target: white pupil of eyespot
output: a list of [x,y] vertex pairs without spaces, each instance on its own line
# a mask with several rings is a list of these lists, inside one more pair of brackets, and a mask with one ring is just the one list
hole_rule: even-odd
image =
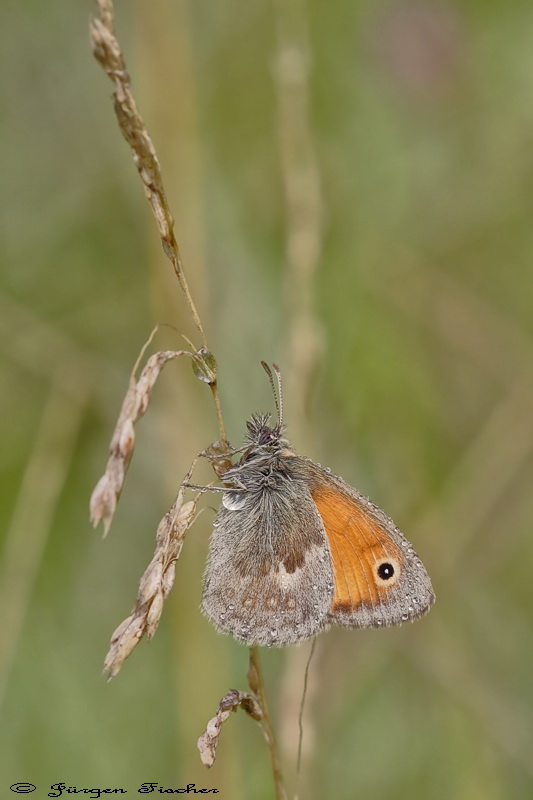
[[396,566],[392,561],[384,560],[377,567],[377,575],[382,582],[388,582],[397,577],[397,570]]

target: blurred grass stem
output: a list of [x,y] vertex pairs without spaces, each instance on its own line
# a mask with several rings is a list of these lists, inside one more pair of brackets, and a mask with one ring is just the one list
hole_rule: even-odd
[[[274,7],[276,34],[276,49],[273,73],[278,115],[278,138],[282,177],[285,194],[285,259],[285,306],[289,329],[289,345],[286,399],[294,437],[300,448],[313,451],[313,435],[309,420],[308,406],[314,378],[323,348],[323,334],[315,309],[315,293],[316,277],[323,249],[323,203],[320,170],[313,135],[310,106],[310,78],[312,70],[312,48],[306,7],[302,0],[275,0]],[[304,707],[306,696],[312,697],[315,683],[309,680],[309,660],[305,648],[289,648],[281,695],[281,707],[291,712],[283,715],[282,739],[284,748],[297,763],[297,783],[302,761],[310,758],[314,739],[309,716]],[[305,688],[299,711],[296,698],[300,698],[301,676],[305,668]],[[307,731],[306,750],[302,749],[304,725]],[[309,795],[309,785],[301,786],[303,796]]]
[[1,709],[20,637],[31,600],[32,593],[51,529],[58,502],[68,475],[85,405],[77,384],[78,402],[63,390],[64,376],[61,363],[54,376],[33,448],[26,467],[5,541],[0,569],[0,606],[2,610],[2,624],[0,628],[0,705]]
[[305,6],[301,0],[276,0],[274,8],[277,39],[273,73],[278,111],[278,140],[286,207],[286,278],[285,293],[286,315],[289,322],[289,368],[287,372],[287,393],[296,440],[306,438],[305,423],[308,399],[314,374],[322,351],[322,330],[315,313],[315,283],[323,246],[323,203],[320,172],[313,136],[310,107],[310,77],[312,69],[311,43]]

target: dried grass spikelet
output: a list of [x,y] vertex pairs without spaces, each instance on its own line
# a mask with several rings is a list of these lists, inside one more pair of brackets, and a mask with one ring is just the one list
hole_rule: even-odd
[[[123,621],[113,634],[110,648],[104,663],[104,672],[109,672],[109,679],[116,675],[124,662],[144,635],[150,640],[155,633],[162,613],[163,605],[173,585],[176,562],[181,552],[186,531],[191,526],[201,492],[197,493],[194,499],[184,503],[184,495],[197,460],[196,458],[181,485],[174,504],[160,522],[157,529],[155,553],[140,582],[135,606],[129,617]],[[183,351],[160,351],[150,357],[137,380],[135,376],[140,362],[158,329],[158,324],[142,349],[130,378],[130,382],[110,445],[110,454],[105,472],[93,491],[90,503],[91,519],[95,527],[101,520],[104,524],[104,536],[108,532],[133,452],[135,440],[134,425],[147,410],[151,397],[152,390],[162,369],[167,362],[180,356],[188,356],[192,361],[195,374],[198,378],[211,386],[216,383],[216,363],[211,353],[204,346],[195,352]]]
[[113,6],[103,0],[98,0],[101,18],[92,18],[89,24],[93,54],[115,85],[114,106],[121,132],[132,149],[135,164],[143,182],[146,195],[153,208],[160,231],[164,238],[164,242],[168,243],[172,237],[171,231],[173,222],[166,200],[161,175],[161,168],[151,139],[131,93],[130,80],[120,46],[113,29]]
[[[194,360],[196,356],[189,351],[160,351],[149,358],[137,381],[135,375],[138,361],[130,378],[130,384],[123,402],[116,427],[109,448],[110,453],[105,472],[98,482],[92,494],[90,502],[90,516],[95,528],[101,520],[104,525],[104,537],[108,533],[123,486],[125,477],[133,452],[135,440],[134,426],[147,410],[151,397],[151,391],[164,365],[169,361],[183,355],[188,356]],[[141,352],[140,360],[154,335],[156,328]]]
[[174,232],[174,222],[163,184],[160,165],[152,140],[142,117],[137,108],[131,89],[130,80],[120,45],[114,33],[114,12],[111,0],[97,0],[100,17],[90,19],[90,32],[93,54],[113,83],[115,89],[113,95],[114,107],[120,129],[131,149],[134,162],[142,182],[146,196],[152,208],[159,232],[163,249],[172,264],[204,346],[207,344],[201,321],[190,292],[185,276],[181,256]]
[[202,762],[207,767],[211,767],[214,763],[222,725],[232,713],[237,711],[239,706],[254,719],[259,722],[263,719],[263,713],[257,700],[252,694],[240,692],[236,690],[230,690],[220,701],[216,714],[207,724],[205,732],[198,738],[197,745]]
[[160,620],[164,602],[170,591],[174,582],[176,562],[181,552],[185,535],[193,522],[200,491],[193,500],[184,502],[185,486],[192,473],[194,463],[179,490],[175,502],[159,523],[156,538],[156,548],[152,560],[141,578],[135,606],[132,612],[113,633],[110,648],[104,663],[104,672],[109,672],[109,679],[115,677],[124,662],[145,634],[149,641],[154,635]]

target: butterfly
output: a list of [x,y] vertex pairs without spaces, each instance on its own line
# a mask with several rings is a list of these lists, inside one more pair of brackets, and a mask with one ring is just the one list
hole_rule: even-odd
[[260,362],[269,376],[279,416],[275,425],[270,425],[271,415],[254,415],[247,423],[247,437],[239,461],[223,473],[222,504],[214,520],[205,575],[201,607],[204,614],[222,632],[249,646],[284,646],[302,642],[333,625],[362,628],[398,625],[426,614],[435,598],[430,579],[414,549],[392,520],[368,498],[326,468],[296,453],[284,436],[281,374],[277,365],[272,365],[278,382],[279,402],[271,368],[264,362]]

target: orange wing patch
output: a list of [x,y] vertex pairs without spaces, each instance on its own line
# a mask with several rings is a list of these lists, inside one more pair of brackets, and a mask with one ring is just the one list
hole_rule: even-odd
[[323,521],[331,552],[335,579],[335,590],[330,611],[353,610],[363,603],[370,606],[378,605],[385,600],[388,588],[396,584],[400,577],[403,555],[391,537],[369,513],[361,503],[333,489],[318,487],[311,494]]

